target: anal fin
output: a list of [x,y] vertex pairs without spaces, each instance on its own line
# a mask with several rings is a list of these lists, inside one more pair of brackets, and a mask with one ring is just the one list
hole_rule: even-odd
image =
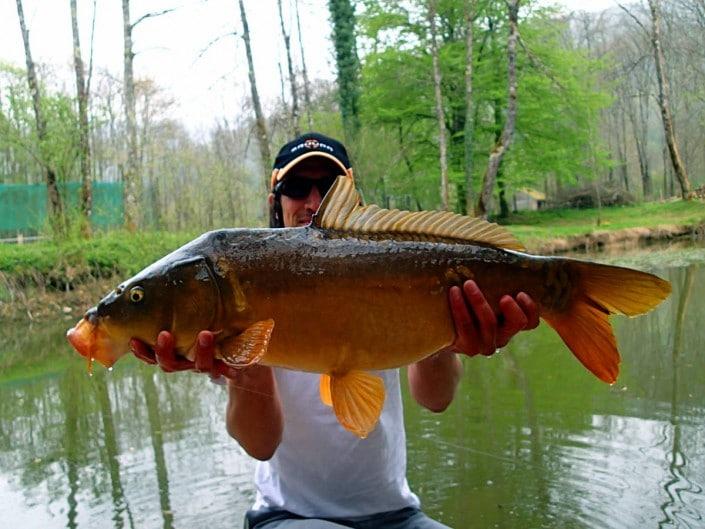
[[219,344],[222,360],[231,367],[242,368],[252,365],[258,362],[267,351],[273,328],[274,328],[274,319],[269,319],[256,322],[251,325],[238,335],[224,340]]
[[331,390],[331,379],[330,375],[322,374],[320,378],[320,396],[321,400],[325,405],[333,407],[332,399]]
[[384,404],[385,392],[383,380],[378,376],[361,371],[351,371],[343,375],[331,375],[330,380],[330,393],[332,405],[337,418],[343,427],[361,438],[366,438],[375,427],[378,421]]

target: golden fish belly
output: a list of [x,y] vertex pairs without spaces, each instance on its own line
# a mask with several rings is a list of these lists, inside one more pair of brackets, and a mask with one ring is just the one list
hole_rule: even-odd
[[425,277],[401,277],[394,281],[378,278],[356,278],[329,280],[322,279],[264,291],[252,290],[246,294],[255,319],[274,318],[275,325],[268,351],[262,361],[264,364],[306,371],[331,373],[348,371],[353,369],[370,370],[394,368],[420,360],[452,342],[454,331],[448,305],[447,292],[438,279],[430,275]]

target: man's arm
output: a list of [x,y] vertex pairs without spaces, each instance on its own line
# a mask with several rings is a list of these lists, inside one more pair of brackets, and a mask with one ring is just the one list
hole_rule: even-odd
[[501,323],[497,318],[484,296],[474,281],[465,281],[462,290],[458,287],[451,288],[449,294],[449,302],[456,331],[456,337],[452,345],[408,367],[408,377],[411,394],[419,404],[434,412],[443,412],[453,400],[463,369],[457,353],[473,356],[480,354],[487,356],[494,354],[498,347],[504,347],[516,333],[522,330],[535,328],[539,323],[537,306],[526,293],[520,293],[514,298],[508,295],[501,298],[499,304]]
[[174,350],[174,337],[168,332],[164,331],[159,334],[156,345],[153,351],[141,341],[133,339],[131,343],[134,354],[140,359],[151,364],[158,364],[166,372],[190,370],[207,373],[212,377],[226,376],[228,388],[228,402],[226,408],[226,430],[243,448],[249,455],[260,460],[266,460],[272,457],[281,441],[283,429],[283,415],[273,372],[270,367],[256,365],[245,369],[234,369],[214,357],[215,351],[215,343],[213,333],[209,331],[200,332],[197,339],[196,357],[194,362],[176,356]]

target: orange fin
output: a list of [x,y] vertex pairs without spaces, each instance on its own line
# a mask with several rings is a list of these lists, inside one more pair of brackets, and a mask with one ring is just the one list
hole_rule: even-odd
[[580,275],[580,284],[585,295],[596,304],[610,313],[615,313],[634,316],[648,312],[669,296],[671,289],[670,283],[652,274],[632,269],[586,262],[572,263]]
[[555,329],[573,353],[584,366],[602,380],[609,383],[615,383],[619,371],[620,356],[612,329],[607,316],[615,313],[633,316],[647,312],[667,298],[671,291],[670,283],[652,274],[625,268],[586,262],[572,261],[569,266],[575,273],[577,285],[577,295],[568,303],[566,311],[541,314],[545,320]]
[[231,367],[240,368],[246,367],[257,363],[267,351],[273,328],[274,328],[274,320],[269,319],[256,322],[247,328],[239,335],[223,340],[220,344],[220,353],[223,361]]
[[331,379],[330,375],[322,374],[320,378],[320,396],[321,400],[324,404],[328,406],[332,406],[331,385]]
[[385,390],[383,381],[380,377],[361,371],[351,371],[341,376],[332,375],[330,385],[331,399],[335,414],[342,426],[361,438],[366,438],[375,427],[383,407],[385,396]]
[[584,302],[575,304],[569,312],[561,313],[543,314],[544,319],[555,329],[572,352],[585,367],[602,380],[610,384],[615,382],[619,371],[620,356],[608,317],[608,313]]

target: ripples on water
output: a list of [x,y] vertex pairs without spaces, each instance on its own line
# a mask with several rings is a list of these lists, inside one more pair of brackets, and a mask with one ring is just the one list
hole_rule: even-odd
[[[705,528],[705,394],[703,388],[705,328],[705,273],[698,249],[669,257],[651,251],[645,259],[629,258],[673,281],[674,295],[655,312],[634,320],[613,318],[623,360],[619,382],[611,387],[596,380],[577,363],[551,330],[545,327],[517,338],[496,357],[465,359],[465,376],[455,403],[441,416],[422,411],[405,395],[409,450],[409,479],[428,513],[458,529],[479,527],[564,528]],[[165,375],[128,360],[110,373],[101,370],[89,379],[84,362],[69,351],[63,340],[65,321],[26,330],[0,325],[0,519],[10,527],[39,528],[206,527],[210,529],[241,527],[242,515],[254,498],[251,480],[254,464],[224,432],[225,391],[194,374]],[[664,267],[669,260],[688,267]]]

